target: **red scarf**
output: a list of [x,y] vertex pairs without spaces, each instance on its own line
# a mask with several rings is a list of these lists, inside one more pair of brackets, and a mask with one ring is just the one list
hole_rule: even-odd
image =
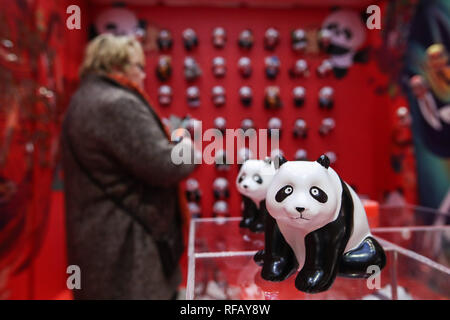
[[[153,111],[157,118],[157,121],[161,126],[169,142],[171,138],[171,134],[168,127],[162,123],[161,118],[159,114],[156,109],[152,108],[152,104],[150,99],[147,93],[133,82],[123,75],[117,74],[108,74],[107,77],[112,80],[124,87],[130,89],[141,97],[145,102],[149,108]],[[188,209],[187,200],[180,184],[178,187],[178,196],[179,204],[183,226],[183,230],[186,236],[188,231],[189,225],[190,215]]]

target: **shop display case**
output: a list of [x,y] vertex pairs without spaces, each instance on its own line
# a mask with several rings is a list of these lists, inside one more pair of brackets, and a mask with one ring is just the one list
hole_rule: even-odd
[[372,229],[373,234],[385,249],[387,258],[387,265],[381,272],[378,278],[372,277],[368,279],[354,279],[337,277],[330,290],[317,294],[306,294],[297,290],[294,285],[295,275],[282,282],[267,282],[260,277],[260,269],[253,260],[254,254],[264,246],[263,234],[255,234],[239,228],[240,218],[212,218],[194,219],[191,223],[188,257],[188,277],[186,299],[229,299],[233,300],[260,299],[310,300],[323,299],[350,299],[354,300],[369,299],[407,300],[414,299],[450,299],[450,225],[445,224],[447,217],[434,210],[411,206],[401,207],[380,207],[378,227]]

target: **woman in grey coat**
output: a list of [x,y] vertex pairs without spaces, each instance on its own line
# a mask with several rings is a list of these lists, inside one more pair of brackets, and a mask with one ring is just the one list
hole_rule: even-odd
[[[176,291],[181,279],[178,263],[183,250],[182,227],[182,213],[184,209],[177,184],[195,169],[193,164],[176,165],[171,160],[171,153],[175,144],[170,142],[168,132],[155,112],[142,89],[145,76],[143,71],[144,57],[140,44],[134,38],[100,35],[88,45],[81,72],[82,78],[81,85],[72,98],[62,129],[62,147],[65,185],[68,264],[79,266],[81,273],[81,288],[73,290],[75,299],[171,299]],[[192,148],[191,139],[181,139],[185,147]]]

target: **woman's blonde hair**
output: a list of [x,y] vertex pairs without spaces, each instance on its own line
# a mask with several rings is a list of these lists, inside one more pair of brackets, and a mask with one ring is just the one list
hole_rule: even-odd
[[85,51],[84,59],[80,69],[80,77],[83,77],[89,74],[107,74],[113,71],[123,71],[129,66],[131,54],[136,54],[140,56],[139,58],[144,64],[144,53],[141,45],[138,40],[131,36],[115,36],[111,34],[102,34],[93,39],[88,45]]

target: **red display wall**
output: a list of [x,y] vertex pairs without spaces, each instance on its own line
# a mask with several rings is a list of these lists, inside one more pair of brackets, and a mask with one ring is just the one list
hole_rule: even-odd
[[[257,129],[267,128],[267,122],[270,117],[278,117],[284,122],[280,146],[288,159],[293,159],[296,149],[305,148],[311,160],[318,158],[323,152],[334,151],[338,159],[334,167],[348,183],[357,186],[358,192],[374,199],[380,199],[383,191],[389,184],[390,111],[388,97],[376,94],[376,89],[385,78],[379,73],[373,60],[366,64],[354,64],[345,78],[337,79],[332,76],[324,79],[316,77],[315,69],[327,56],[316,51],[303,54],[292,52],[290,44],[290,32],[296,28],[306,29],[311,42],[323,21],[331,11],[325,8],[279,9],[237,8],[153,7],[130,7],[140,19],[146,20],[151,30],[166,28],[170,30],[174,39],[173,49],[165,54],[155,51],[147,52],[147,74],[146,88],[161,114],[168,117],[172,114],[183,116],[187,114],[202,121],[203,130],[213,127],[213,120],[220,115],[227,120],[227,128],[239,128],[242,118],[253,118]],[[199,182],[203,193],[202,208],[204,217],[210,216],[214,200],[212,196],[212,183],[217,176],[226,176],[231,184],[230,212],[234,216],[239,216],[240,198],[234,186],[238,166],[233,166],[228,173],[218,172],[213,165],[202,164],[193,175]],[[266,110],[263,106],[264,89],[270,85],[279,85],[284,106],[279,110]],[[155,69],[160,54],[171,55],[174,73],[169,81],[162,83],[156,78]],[[203,72],[199,79],[192,83],[186,82],[183,72],[183,64],[185,56],[193,56],[199,64]],[[335,88],[335,108],[329,112],[318,108],[318,92],[323,85]],[[270,55],[277,55],[282,63],[279,76],[274,80],[266,79],[264,72],[264,58]],[[275,51],[263,50],[263,34],[269,26],[279,29],[281,40]],[[310,76],[302,79],[290,79],[288,71],[299,57],[307,60],[310,70]],[[197,33],[200,45],[190,53],[184,49],[181,34],[185,28],[193,28]],[[241,50],[237,44],[238,35],[244,28],[252,28],[255,38],[254,47],[249,51]],[[161,84],[170,84],[174,92],[172,105],[166,107],[158,106],[157,91]],[[199,86],[201,94],[201,106],[195,109],[189,108],[186,101],[186,88],[191,85]],[[292,129],[296,118],[303,118],[311,129],[306,140],[292,138]],[[224,49],[217,49],[212,44],[212,30],[219,26],[226,28],[228,41]],[[217,56],[226,58],[227,74],[223,79],[214,78],[212,71],[212,59]],[[238,91],[243,84],[252,87],[254,95],[253,105],[247,109],[239,102]],[[226,91],[226,105],[222,107],[213,106],[211,99],[211,88],[216,85],[222,85]],[[238,58],[247,56],[252,60],[253,75],[245,80],[239,74],[237,68]],[[322,138],[318,133],[321,120],[330,116],[336,120],[336,130],[328,136]],[[293,107],[292,88],[299,85],[306,88],[306,102],[302,108]],[[376,45],[381,41],[379,31],[367,30],[366,46]],[[107,6],[98,6],[91,10],[93,19]]]

